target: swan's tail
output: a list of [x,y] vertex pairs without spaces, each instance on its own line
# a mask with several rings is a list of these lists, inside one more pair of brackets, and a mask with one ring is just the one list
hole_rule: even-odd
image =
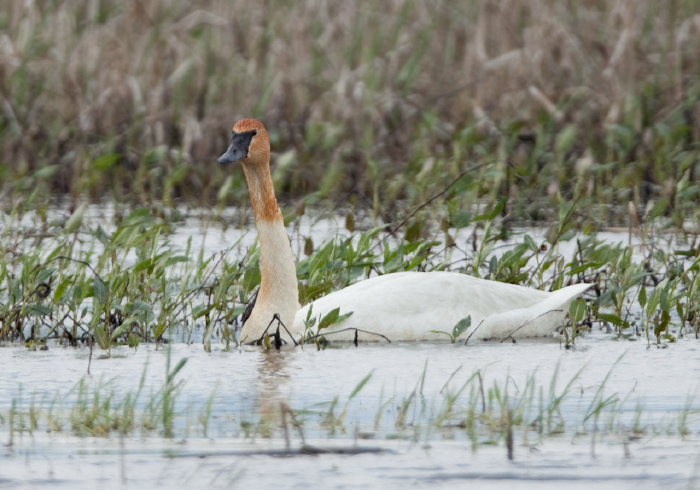
[[571,302],[577,297],[592,287],[592,284],[575,284],[550,293],[546,298],[528,307],[520,308],[488,316],[474,333],[473,338],[480,339],[493,339],[498,340],[510,337],[516,338],[531,337],[542,337],[551,335],[557,328],[563,325]]

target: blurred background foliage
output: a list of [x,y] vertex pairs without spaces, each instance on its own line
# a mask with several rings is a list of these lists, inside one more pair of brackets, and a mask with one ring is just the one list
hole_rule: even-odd
[[[268,1],[178,0],[129,1],[85,0],[4,0],[0,15],[0,196],[4,207],[44,205],[64,195],[76,203],[84,199],[193,205],[242,204],[248,199],[242,175],[217,166],[214,159],[226,149],[232,124],[241,117],[261,118],[272,134],[274,179],[282,202],[332,203],[363,202],[390,216],[397,201],[417,205],[444,188],[466,169],[478,166],[444,196],[471,203],[509,201],[504,211],[519,219],[548,220],[548,207],[572,200],[584,205],[628,206],[674,217],[677,223],[697,214],[700,126],[700,0],[374,0],[346,2],[328,0]],[[609,210],[601,220],[615,222]]]

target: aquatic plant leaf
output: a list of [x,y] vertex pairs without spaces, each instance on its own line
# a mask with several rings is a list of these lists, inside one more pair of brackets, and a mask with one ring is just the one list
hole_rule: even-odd
[[456,323],[452,330],[452,337],[456,339],[458,337],[463,333],[470,327],[472,322],[471,315],[466,316],[468,317],[463,318]]
[[572,124],[567,126],[557,135],[555,143],[555,151],[558,153],[563,153],[569,150],[576,141],[577,135],[577,131],[576,126]]
[[586,302],[582,298],[578,298],[571,302],[569,306],[569,313],[571,321],[574,325],[583,319],[586,311]]
[[72,214],[66,222],[63,228],[63,232],[67,234],[73,233],[79,229],[82,223],[84,213],[87,208],[87,201],[78,207]]
[[475,217],[473,221],[484,221],[482,220],[490,221],[496,218],[503,210],[506,204],[506,199],[501,199],[491,210],[484,213]]
[[651,318],[656,310],[660,302],[660,298],[661,294],[660,288],[657,286],[652,292],[648,299],[646,307],[647,318]]
[[570,217],[573,209],[574,201],[568,201],[561,206],[558,214],[559,220],[559,226],[561,227]]
[[165,330],[166,326],[165,323],[159,322],[161,323],[156,324],[152,327],[152,331],[156,339],[159,339]]
[[30,316],[47,316],[51,315],[53,309],[45,305],[37,304],[29,304],[26,306],[27,312]]
[[638,301],[642,309],[644,309],[647,301],[647,297],[646,288],[642,286],[638,295],[637,301]]
[[332,325],[340,322],[347,318],[353,314],[353,312],[345,313],[341,315],[339,312],[340,308],[339,307],[332,310],[328,313],[320,320],[318,328],[319,331]]
[[92,167],[99,171],[106,171],[114,167],[115,165],[122,156],[119,154],[113,153],[111,154],[106,154],[99,157],[92,162]]
[[197,319],[207,314],[211,311],[211,306],[210,306],[203,304],[197,304],[199,305],[195,305],[192,309],[192,315],[193,319]]
[[524,242],[528,249],[534,252],[539,252],[540,248],[535,242],[529,234],[525,234],[523,238]]
[[32,174],[33,177],[39,179],[50,179],[54,177],[58,171],[60,167],[59,165],[49,165],[39,169]]
[[472,222],[473,216],[469,211],[460,209],[453,214],[450,219],[451,223],[453,227],[458,229],[466,227]]
[[93,296],[96,301],[102,304],[106,304],[108,300],[108,294],[106,285],[102,282],[103,281],[96,276],[95,275],[93,283]]
[[170,383],[174,380],[175,377],[183,367],[184,367],[188,360],[188,358],[181,358],[171,372],[170,371],[167,375],[167,382]]
[[373,370],[372,370],[359,382],[350,394],[348,398],[348,400],[350,400],[354,398],[363,388],[366,384],[371,378],[373,373]]
[[53,300],[54,303],[59,303],[62,299],[68,287],[71,285],[73,278],[68,277],[63,279],[54,289]]
[[99,346],[104,350],[109,349],[111,343],[109,337],[106,332],[104,328],[100,325],[95,325],[93,329],[93,334]]
[[323,317],[319,323],[318,331],[319,330],[326,328],[334,323],[338,320],[339,316],[339,312],[340,308],[338,307],[329,312]]
[[122,324],[115,328],[110,337],[111,342],[119,337],[123,334],[123,333],[127,331],[130,326],[134,323],[138,321],[138,317],[128,317],[123,320]]
[[602,313],[598,313],[597,317],[601,320],[606,321],[620,327],[625,328],[629,326],[628,322],[625,321],[618,316],[613,314]]

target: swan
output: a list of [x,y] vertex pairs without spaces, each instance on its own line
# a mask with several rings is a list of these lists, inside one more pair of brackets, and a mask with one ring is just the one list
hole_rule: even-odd
[[592,284],[576,284],[551,292],[483,279],[456,272],[396,272],[366,279],[320,298],[300,309],[295,262],[275,194],[269,166],[270,148],[269,136],[263,124],[256,119],[242,119],[233,126],[230,147],[216,161],[222,164],[240,161],[247,181],[259,240],[261,283],[252,313],[244,323],[240,335],[241,344],[259,341],[268,329],[270,334],[276,331],[276,320],[280,321],[292,337],[298,339],[304,336],[307,317],[322,318],[337,307],[341,314],[353,314],[323,330],[333,340],[380,340],[379,333],[390,340],[415,341],[446,339],[446,335],[433,331],[449,331],[462,319],[471,316],[471,325],[460,338],[497,339],[547,336],[564,323],[570,302],[589,288]]

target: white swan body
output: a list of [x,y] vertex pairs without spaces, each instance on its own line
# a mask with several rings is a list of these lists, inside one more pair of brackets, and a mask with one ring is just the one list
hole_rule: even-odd
[[[240,341],[245,343],[258,341],[266,331],[273,334],[277,329],[277,317],[296,340],[306,334],[305,325],[308,309],[312,307],[312,317],[320,318],[339,306],[341,314],[353,312],[351,316],[323,330],[324,335],[345,329],[358,329],[383,335],[391,340],[419,341],[448,338],[444,335],[431,330],[450,332],[459,320],[471,315],[471,327],[460,337],[465,338],[473,333],[472,338],[487,339],[534,337],[550,335],[563,324],[571,301],[592,285],[578,284],[552,292],[481,279],[454,272],[403,272],[388,274],[364,280],[321,298],[299,309],[298,298],[298,285],[293,257],[281,214],[275,197],[269,166],[269,137],[262,123],[252,119],[244,119],[234,124],[231,145],[217,161],[221,163],[241,161],[247,180],[259,236],[261,276],[261,284],[256,303],[240,334]],[[328,335],[329,340],[353,340],[356,334],[354,330]],[[382,340],[378,336],[359,332],[358,340]],[[281,336],[285,336],[284,328],[280,328]]]
[[[501,339],[511,336],[515,338],[547,336],[563,324],[571,301],[590,287],[587,283],[574,285],[552,292],[547,292],[520,286],[481,279],[453,272],[399,272],[364,280],[321,298],[302,308],[296,313],[292,332],[303,332],[309,308],[313,308],[311,317],[321,318],[339,306],[341,314],[352,312],[350,317],[332,326],[332,330],[351,328],[380,333],[389,338],[413,341],[447,339],[447,335],[433,331],[451,332],[454,325],[467,316],[471,316],[471,327],[460,336],[464,339],[471,334],[473,339]],[[327,336],[329,339],[350,340],[354,339],[354,330]],[[360,333],[358,340],[382,340],[375,335]]]

